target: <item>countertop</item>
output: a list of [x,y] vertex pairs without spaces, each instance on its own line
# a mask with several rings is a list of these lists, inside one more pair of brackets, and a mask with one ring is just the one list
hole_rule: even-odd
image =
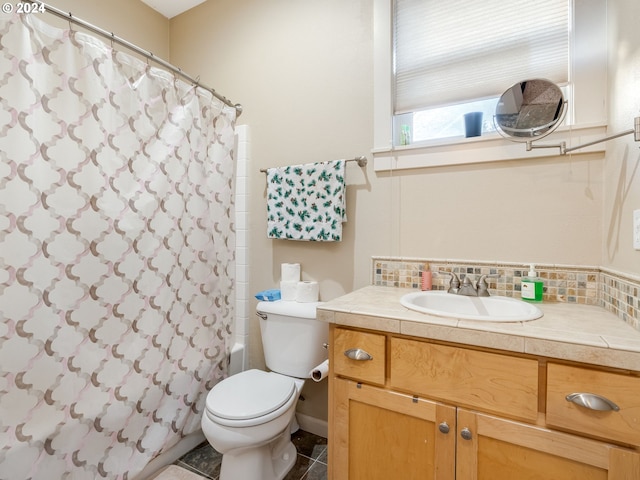
[[400,304],[400,299],[404,294],[417,291],[413,289],[373,286],[367,286],[318,306],[317,319],[335,324],[431,339],[573,361],[628,370],[640,371],[640,332],[601,307],[566,303],[536,303],[544,314],[540,319],[524,322],[492,322],[463,320],[432,315],[412,311]]

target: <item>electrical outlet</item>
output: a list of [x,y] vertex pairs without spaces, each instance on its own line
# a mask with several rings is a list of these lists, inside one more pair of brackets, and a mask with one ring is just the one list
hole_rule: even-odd
[[635,210],[633,213],[633,245],[635,250],[640,250],[640,210]]

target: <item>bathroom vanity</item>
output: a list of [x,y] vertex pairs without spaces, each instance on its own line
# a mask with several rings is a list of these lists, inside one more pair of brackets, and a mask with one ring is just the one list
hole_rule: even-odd
[[329,479],[432,479],[443,480],[582,479],[637,480],[640,476],[640,332],[599,307],[568,304],[540,304],[545,316],[530,322],[503,323],[468,321],[422,314],[402,307],[398,299],[411,290],[370,286],[324,304],[318,309],[318,318],[330,322],[329,431]]

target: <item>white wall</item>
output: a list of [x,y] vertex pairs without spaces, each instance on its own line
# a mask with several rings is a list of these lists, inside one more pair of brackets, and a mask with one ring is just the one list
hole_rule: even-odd
[[236,241],[236,300],[235,305],[236,311],[233,334],[234,343],[231,355],[230,373],[234,374],[247,369],[250,338],[249,332],[251,311],[250,305],[251,293],[250,276],[251,272],[249,242],[251,233],[249,229],[249,209],[251,193],[249,172],[251,168],[250,154],[251,150],[250,127],[246,125],[236,125],[236,152],[237,170],[235,204]]

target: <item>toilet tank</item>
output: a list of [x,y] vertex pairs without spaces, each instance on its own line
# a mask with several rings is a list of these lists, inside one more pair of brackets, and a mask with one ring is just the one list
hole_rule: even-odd
[[311,370],[328,358],[328,352],[324,346],[328,341],[328,323],[316,319],[316,309],[320,302],[308,303],[300,303],[292,301],[276,301],[274,302],[259,302],[257,306],[266,365],[270,370],[285,375],[300,378],[309,378]]

